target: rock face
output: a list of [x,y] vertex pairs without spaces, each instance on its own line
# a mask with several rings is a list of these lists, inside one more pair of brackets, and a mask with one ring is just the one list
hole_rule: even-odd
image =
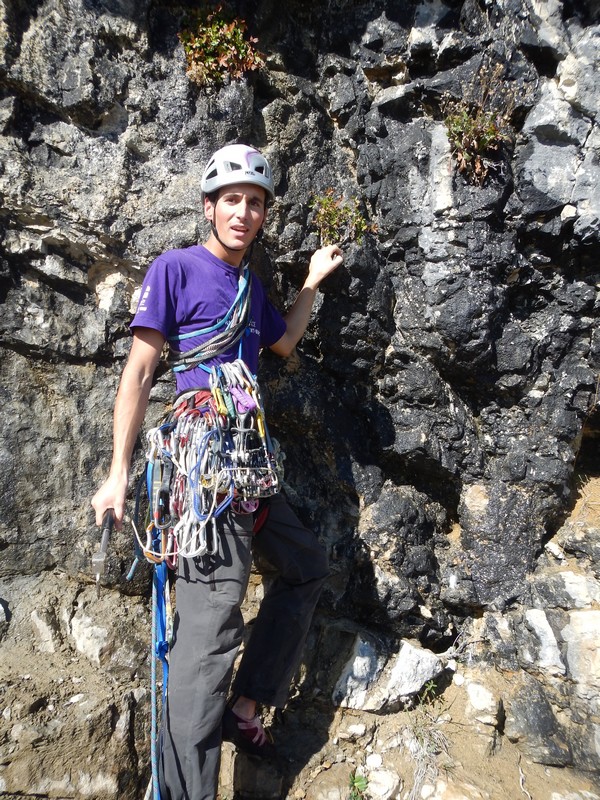
[[[90,557],[99,540],[88,503],[110,462],[112,402],[128,346],[128,323],[144,270],[160,251],[201,241],[206,232],[199,212],[200,172],[210,152],[233,140],[261,146],[273,165],[279,198],[269,215],[264,247],[256,248],[256,269],[282,309],[293,300],[318,241],[308,200],[330,188],[358,204],[375,232],[345,246],[345,265],[323,285],[310,326],[296,355],[284,363],[267,353],[261,369],[272,429],[285,448],[289,500],[330,550],[332,574],[320,607],[291,710],[310,727],[311,715],[356,714],[361,720],[338,726],[349,762],[369,776],[373,797],[400,797],[410,787],[390,755],[415,744],[384,727],[427,688],[462,690],[465,715],[482,741],[512,745],[531,763],[570,768],[582,781],[567,787],[575,798],[600,771],[600,610],[600,519],[597,493],[600,359],[600,130],[598,126],[600,16],[593,0],[521,0],[384,3],[341,0],[318,7],[292,0],[283,10],[271,1],[238,5],[267,60],[260,74],[207,92],[189,83],[178,35],[180,13],[161,0],[3,0],[0,9],[0,333],[1,359],[0,670],[4,709],[0,724],[0,794],[51,797],[142,797],[148,773],[148,568],[125,580],[133,550],[127,530],[113,538],[107,584],[97,600],[91,585]],[[486,180],[474,184],[458,173],[443,119],[448,100],[473,99],[487,73],[495,75],[487,94],[510,119],[513,137],[490,157]],[[336,779],[313,769],[318,743],[293,749],[293,771],[303,790],[317,797],[335,794]],[[466,778],[453,788],[429,775],[429,797],[505,797]],[[147,424],[159,419],[173,387],[164,373],[155,385]],[[246,796],[281,796],[281,779],[263,777]],[[246,782],[238,774],[230,790],[243,796]],[[579,479],[585,487],[572,514]],[[143,436],[135,459],[143,463]]]

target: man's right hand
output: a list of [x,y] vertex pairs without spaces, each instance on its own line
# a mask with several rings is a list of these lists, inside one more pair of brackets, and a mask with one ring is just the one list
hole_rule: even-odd
[[125,509],[125,501],[128,485],[128,477],[119,479],[110,476],[96,493],[92,499],[91,504],[96,513],[96,525],[101,527],[105,513],[109,509],[113,509],[114,513],[115,526],[117,530],[121,530]]

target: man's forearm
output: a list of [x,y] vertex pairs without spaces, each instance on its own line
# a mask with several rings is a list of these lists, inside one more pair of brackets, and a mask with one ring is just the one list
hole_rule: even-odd
[[328,245],[315,252],[310,260],[309,273],[303,286],[290,310],[284,318],[286,325],[286,333],[270,348],[277,354],[283,356],[289,356],[303,335],[308,325],[317,290],[322,280],[341,264],[343,259],[342,252],[337,245]]
[[287,342],[290,352],[295,347],[304,334],[309,322],[316,295],[316,286],[314,289],[307,281],[297,296],[292,306],[284,318],[286,325]]
[[113,453],[109,476],[93,497],[92,504],[96,512],[96,523],[100,526],[106,509],[113,509],[117,527],[120,527],[124,513],[129,474],[130,463],[137,436],[142,425],[148,402],[154,373],[165,338],[156,330],[141,328],[134,333],[131,351],[122,375],[114,406]]
[[141,376],[126,367],[123,374],[115,402],[114,412],[113,445],[113,454],[111,468],[111,473],[114,477],[128,475],[132,455],[138,434],[143,422],[147,407],[151,386],[151,376]]

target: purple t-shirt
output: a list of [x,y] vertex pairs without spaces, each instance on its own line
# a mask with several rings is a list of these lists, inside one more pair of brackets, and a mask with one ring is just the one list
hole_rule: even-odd
[[[130,328],[145,327],[157,330],[167,338],[211,327],[226,315],[237,295],[240,270],[219,259],[202,245],[168,251],[157,258],[149,267],[143,282],[137,310]],[[242,338],[242,357],[252,372],[256,375],[260,348],[270,346],[279,340],[286,330],[286,323],[267,297],[261,282],[255,275],[251,275],[251,307],[248,327]],[[208,386],[209,374],[198,367],[176,373],[177,392]],[[214,331],[171,343],[177,350],[184,351],[191,349],[215,335]],[[237,358],[239,354],[239,341],[232,349],[204,363],[208,367]]]

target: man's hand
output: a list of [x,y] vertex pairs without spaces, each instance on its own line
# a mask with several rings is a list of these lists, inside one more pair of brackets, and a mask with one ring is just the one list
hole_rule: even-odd
[[96,493],[92,499],[91,504],[96,513],[96,525],[101,527],[105,512],[109,509],[114,509],[115,528],[121,529],[125,510],[125,501],[128,485],[128,479],[126,474],[120,478],[109,476],[105,482]]
[[343,254],[341,249],[336,245],[329,245],[316,250],[312,257],[309,266],[309,271],[304,287],[316,289],[324,278],[336,269],[343,262]]
[[338,245],[328,245],[316,251],[312,256],[309,267],[309,273],[292,307],[284,318],[287,326],[284,334],[270,349],[278,355],[288,357],[306,330],[316,293],[321,281],[337,268],[343,262],[343,254]]

